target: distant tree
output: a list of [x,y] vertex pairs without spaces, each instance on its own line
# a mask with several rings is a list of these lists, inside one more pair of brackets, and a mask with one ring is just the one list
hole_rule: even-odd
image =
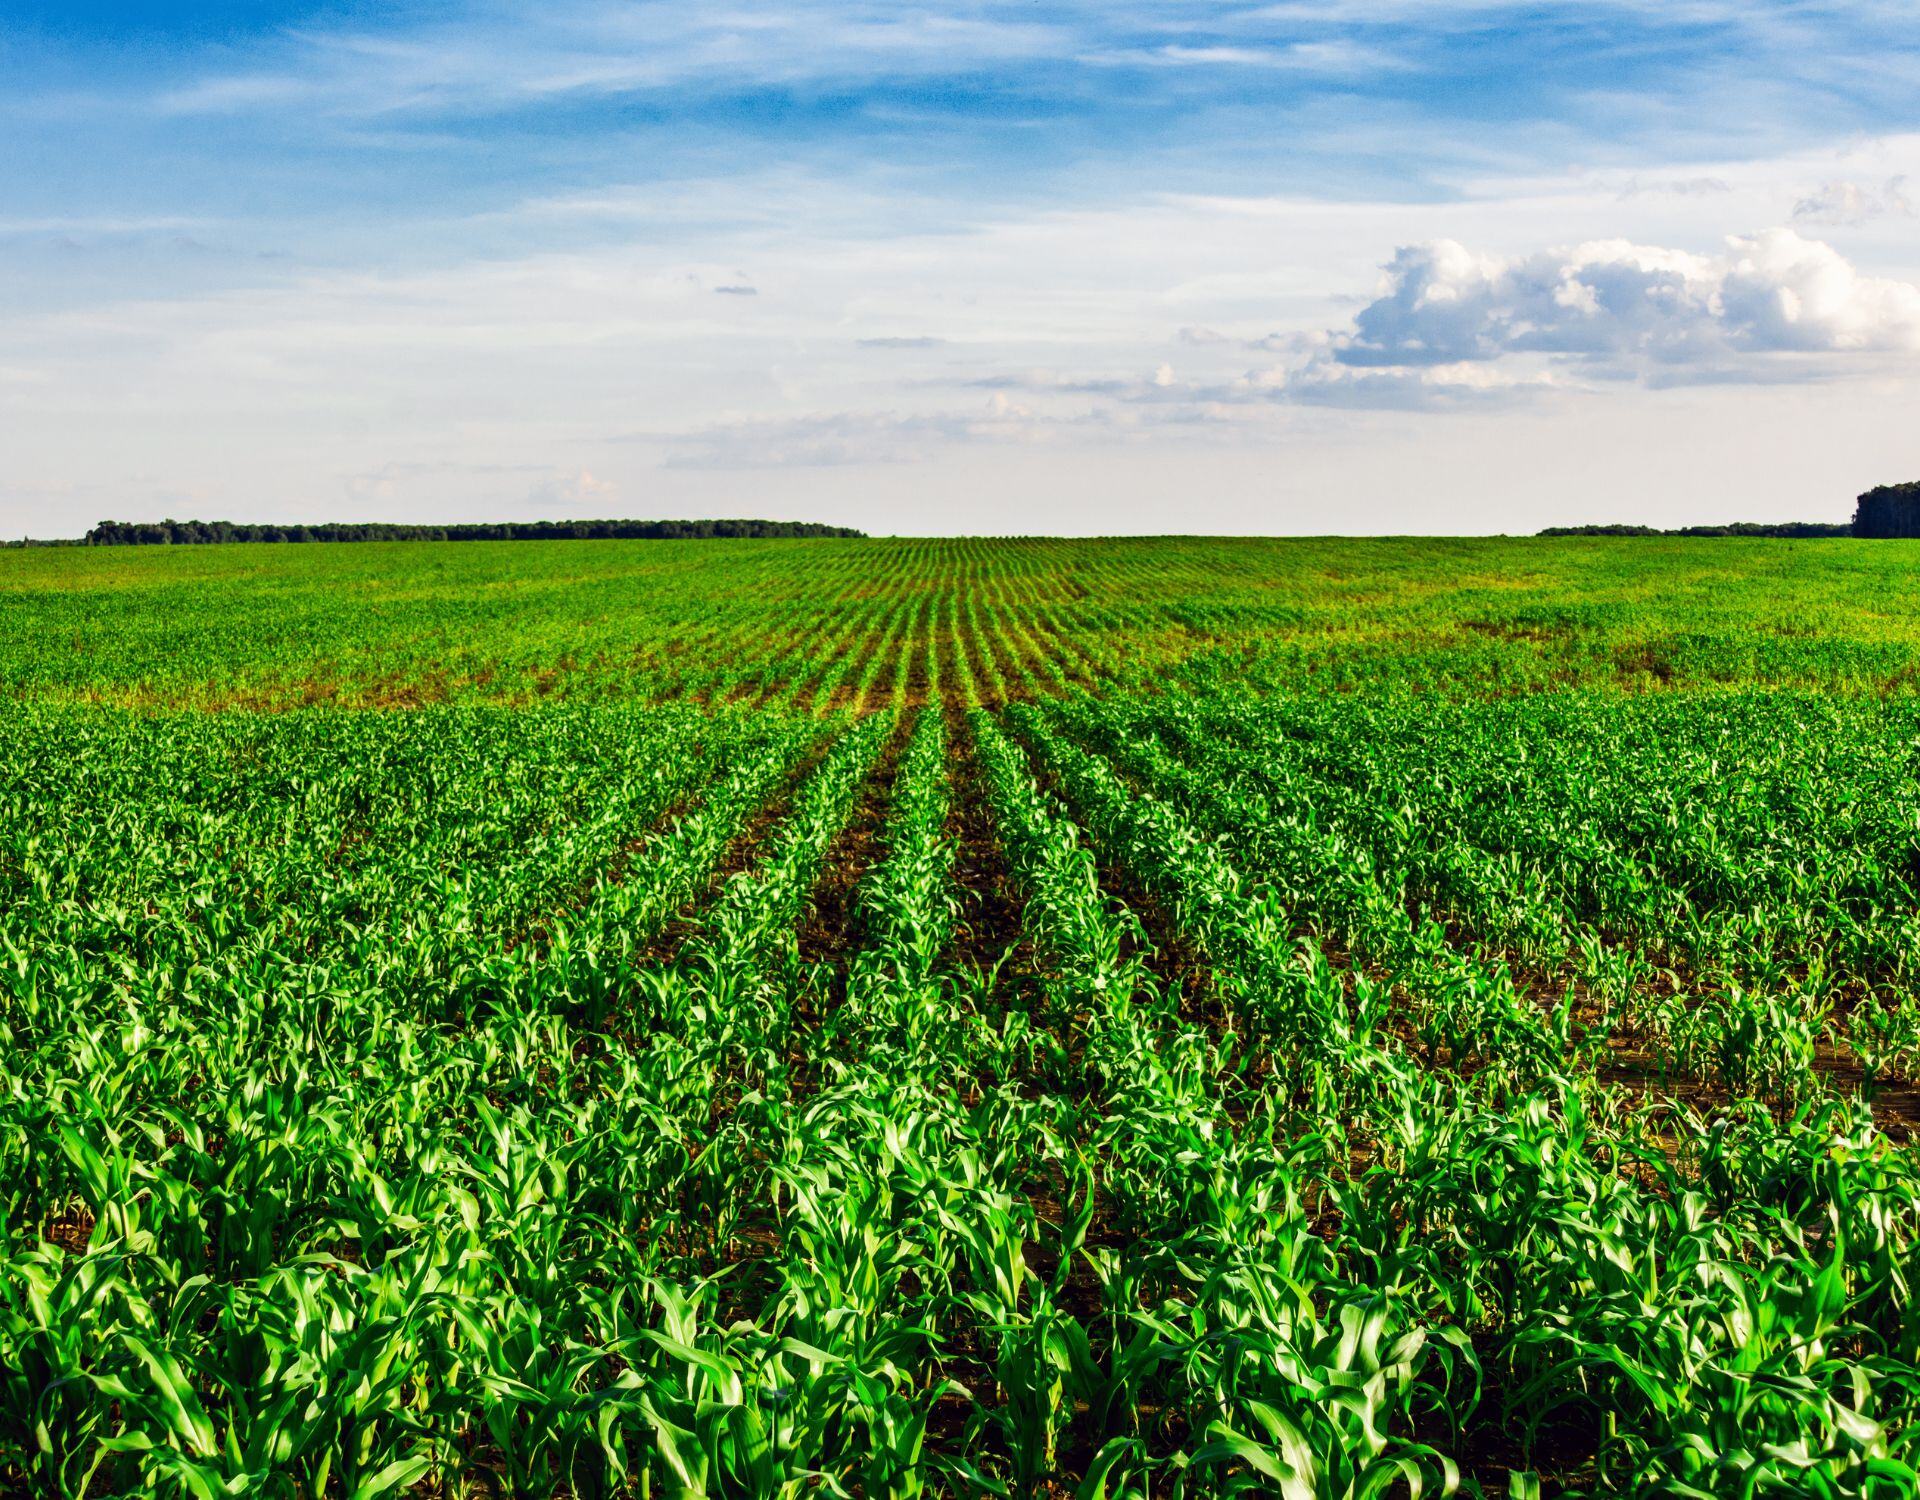
[[177,521],[170,518],[159,522],[128,523],[106,520],[91,528],[82,541],[91,546],[157,545],[200,545],[237,542],[280,543],[444,540],[673,539],[860,538],[865,532],[817,523],[745,519],[693,520],[612,520],[462,523],[443,525],[328,522],[295,524]]
[[1713,525],[1700,525],[1664,530],[1643,525],[1615,523],[1544,528],[1538,535],[1545,537],[1603,536],[1608,537],[1683,537],[1818,538],[1848,536],[1855,529],[1843,524],[1808,522],[1736,522]]
[[1855,536],[1870,538],[1920,538],[1920,481],[1899,484],[1876,487],[1858,496],[1852,531]]
[[1851,535],[1851,526],[1840,523],[1789,522],[1767,523],[1738,522],[1719,525],[1685,527],[1672,534],[1683,536],[1712,536],[1806,538],[1841,537]]

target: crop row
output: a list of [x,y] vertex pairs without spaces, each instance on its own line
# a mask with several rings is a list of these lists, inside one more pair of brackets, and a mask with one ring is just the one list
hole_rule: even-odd
[[[624,709],[151,719],[36,709],[0,730],[22,774],[0,844],[0,1204],[0,1473],[36,1494],[378,1495],[408,1492],[1178,1496],[1529,1492],[1889,1496],[1912,1492],[1920,1405],[1920,1170],[1836,1070],[1870,997],[1895,1031],[1905,998],[1913,792],[1868,747],[1912,742],[1902,709],[1773,697],[1652,704],[1556,697],[1458,715],[1415,703],[1087,698],[1034,670],[1048,701],[949,718]],[[862,803],[881,819],[851,896],[844,957],[808,939],[807,903],[863,843]],[[930,681],[1019,678],[1019,653],[929,651]],[[1848,1018],[1829,1034],[1750,1022],[1739,995],[1800,1020],[1809,994]],[[1004,867],[1004,927],[979,888],[983,858]]]
[[1897,608],[1912,565],[1908,542],[1603,539],[877,539],[838,540],[14,549],[0,560],[0,692],[13,700],[101,702],[133,707],[419,707],[455,702],[743,702],[821,712],[937,702],[921,671],[934,656],[968,655],[975,697],[950,673],[941,694],[965,706],[1075,687],[1275,692],[1417,690],[1423,698],[1529,693],[1578,685],[1631,693],[1761,684],[1876,694],[1911,694],[1917,630]]

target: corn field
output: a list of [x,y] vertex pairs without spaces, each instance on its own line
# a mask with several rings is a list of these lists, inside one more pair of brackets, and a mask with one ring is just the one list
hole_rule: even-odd
[[[1920,875],[1920,704],[1898,692],[1729,680],[1709,689],[1581,679],[1492,694],[1480,665],[1450,684],[1380,673],[1343,691],[1268,646],[1173,658],[1155,614],[1100,630],[993,577],[874,608],[875,649],[790,671],[808,626],[795,610],[758,654],[643,643],[714,679],[406,708],[290,707],[273,663],[319,647],[143,617],[115,629],[195,645],[206,690],[127,676],[105,645],[79,666],[110,693],[17,684],[0,739],[0,1491],[38,1496],[839,1496],[880,1497],[1909,1496],[1920,1490]],[[1509,679],[1539,642],[1505,633]]]

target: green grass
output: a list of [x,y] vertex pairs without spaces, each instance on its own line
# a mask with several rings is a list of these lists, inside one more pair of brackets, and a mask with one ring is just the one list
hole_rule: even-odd
[[1904,544],[1626,541],[355,545],[0,554],[0,655],[15,691],[0,742],[0,1493],[66,1496],[697,1495],[1347,1497],[1425,1494],[1907,1497],[1920,1479],[1920,731]]

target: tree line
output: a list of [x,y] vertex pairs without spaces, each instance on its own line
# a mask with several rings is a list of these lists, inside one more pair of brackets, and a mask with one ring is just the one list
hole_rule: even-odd
[[1920,481],[1894,485],[1879,486],[1858,497],[1852,531],[1856,536],[1881,538],[1920,538]]
[[87,532],[78,545],[98,546],[399,541],[509,541],[579,539],[694,539],[859,538],[866,534],[856,529],[809,522],[739,519],[656,520],[585,520],[435,524],[408,524],[369,522],[253,523],[167,519],[155,522],[102,521]]
[[1719,536],[1808,538],[1849,536],[1864,538],[1920,538],[1920,481],[1875,487],[1857,497],[1854,517],[1850,524],[1808,522],[1736,523],[1664,529],[1641,525],[1607,524],[1547,527],[1537,534],[1543,537],[1622,536],[1711,537]]
[[1629,537],[1771,537],[1804,538],[1841,537],[1857,534],[1848,524],[1803,522],[1763,523],[1740,522],[1715,525],[1699,525],[1668,529],[1621,523],[1547,527],[1536,534],[1542,537],[1616,536]]

